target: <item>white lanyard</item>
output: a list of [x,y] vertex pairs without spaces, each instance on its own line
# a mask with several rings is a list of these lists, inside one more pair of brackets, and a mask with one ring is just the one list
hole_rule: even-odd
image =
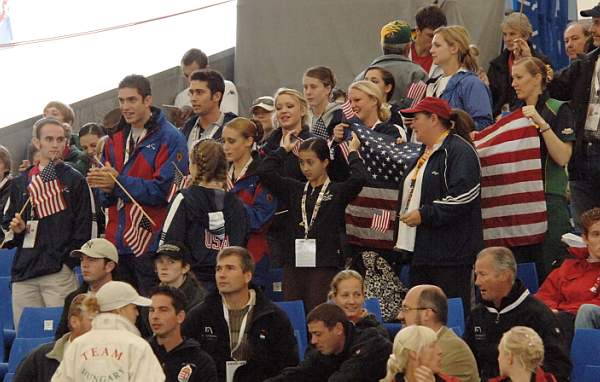
[[[248,317],[252,308],[252,305],[248,305],[248,310],[244,316],[241,324],[239,333],[237,343],[231,350],[231,355],[233,358],[233,354],[240,346],[244,336]],[[224,317],[228,326],[230,339],[231,337],[231,330],[229,316],[229,312],[224,300],[223,301],[223,305]]]
[[305,185],[301,204],[302,210],[302,217],[303,221],[302,224],[304,228],[305,232],[305,239],[307,239],[310,230],[315,220],[321,205],[322,200],[330,182],[328,177],[322,187],[315,204],[309,225],[306,210],[306,200],[309,183],[308,181]]
[[233,184],[244,176],[253,160],[251,156],[249,160],[246,164],[245,164],[240,173],[239,173],[237,178],[234,178],[234,166],[231,166],[229,170],[229,174],[228,174],[232,184]]

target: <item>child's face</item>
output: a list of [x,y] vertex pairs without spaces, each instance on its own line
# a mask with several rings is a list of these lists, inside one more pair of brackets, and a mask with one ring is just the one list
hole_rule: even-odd
[[327,173],[327,166],[329,163],[329,159],[321,160],[319,159],[314,151],[310,150],[304,150],[299,152],[299,164],[302,172],[308,181],[313,181],[318,179]]

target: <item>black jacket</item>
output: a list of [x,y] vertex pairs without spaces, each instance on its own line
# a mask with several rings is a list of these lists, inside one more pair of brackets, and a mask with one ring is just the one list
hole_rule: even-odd
[[[423,174],[419,207],[422,221],[417,230],[412,261],[414,265],[473,265],[477,253],[483,248],[483,234],[480,199],[480,166],[478,156],[473,146],[457,135],[450,134],[438,149],[432,153],[424,168],[420,170]],[[403,195],[403,185],[406,178],[415,166],[417,161],[413,161],[404,173],[405,175],[400,184],[399,201],[400,209]]]
[[340,354],[330,355],[323,355],[313,347],[309,348],[305,358],[298,366],[287,368],[279,375],[266,381],[273,382],[376,382],[385,376],[387,360],[392,350],[392,343],[386,338],[379,335],[376,329],[372,328],[361,330],[356,329],[350,322],[345,322],[345,338],[344,349]]
[[467,323],[464,339],[470,347],[476,358],[482,381],[499,375],[498,364],[498,352],[497,347],[503,334],[514,326],[527,326],[536,331],[543,341],[545,350],[543,369],[555,375],[558,381],[568,381],[572,367],[569,357],[568,350],[564,348],[563,336],[559,328],[559,324],[551,310],[542,302],[531,295],[523,285],[521,281],[517,279],[508,295],[502,300],[499,313],[490,301],[479,304],[471,310],[471,315]]
[[[64,262],[73,268],[77,263],[76,259],[68,257],[71,251],[79,248],[92,237],[93,230],[92,213],[93,198],[85,178],[70,166],[58,161],[56,165],[56,174],[62,189],[62,195],[66,204],[66,209],[39,220],[35,248],[22,248],[25,233],[14,234],[14,239],[7,243],[7,247],[18,247],[12,269],[12,281],[16,282],[56,273],[60,271]],[[13,180],[7,209],[3,221],[3,229],[7,230],[10,222],[16,213],[18,213],[29,198],[27,187],[30,181],[29,173],[30,168]],[[26,222],[33,216],[30,202],[22,216]]]
[[[216,262],[216,255],[223,246],[245,246],[249,229],[248,219],[243,203],[232,193],[193,185],[186,189],[181,190],[176,196],[171,204],[162,229],[161,242],[183,242],[190,250],[191,256],[191,269],[200,281],[214,283],[214,269]],[[222,212],[223,221],[214,217],[217,212]],[[222,225],[210,227],[211,215],[215,224]]]
[[[181,131],[184,136],[185,136],[186,140],[188,139],[191,131],[195,125],[197,120],[199,116],[198,114],[193,114],[185,123]],[[223,124],[215,133],[212,138],[216,140],[220,139],[222,135],[223,126],[228,122],[238,116],[235,114],[227,111],[224,115]]]
[[[503,104],[507,104],[512,108],[518,100],[512,84],[512,77],[508,67],[508,61],[510,53],[507,49],[503,49],[499,56],[493,59],[490,63],[487,74],[493,102],[492,107],[493,117],[500,115]],[[548,58],[534,50],[530,42],[528,44],[533,56],[539,58],[547,64],[551,64]]]
[[389,338],[389,334],[386,328],[377,319],[374,315],[369,313],[363,318],[359,321],[354,324],[357,329],[362,330],[369,328],[373,328],[377,330],[380,335],[386,338]]
[[68,312],[72,301],[77,295],[81,294],[85,294],[89,292],[89,287],[87,283],[83,282],[81,286],[76,290],[67,295],[65,299],[60,321],[57,327],[55,334],[55,339],[59,339],[69,331],[68,322]]
[[[345,209],[349,202],[356,197],[369,177],[362,159],[355,153],[351,153],[349,157],[351,170],[351,177],[344,182],[331,182],[326,192],[314,223],[307,238],[316,239],[316,267],[340,267],[343,263],[343,257],[341,253],[341,238],[345,231],[344,220]],[[302,197],[306,183],[287,177],[282,177],[276,172],[288,153],[282,148],[264,160],[259,170],[259,175],[265,186],[273,192],[277,198],[290,206],[288,219],[287,223],[292,234],[285,243],[287,247],[285,263],[292,266],[295,262],[295,247],[294,240],[304,238],[305,234],[304,229],[300,224],[302,220]],[[307,219],[310,223],[315,204],[322,187],[318,187],[314,189],[309,185],[307,193],[306,204]]]
[[[279,308],[265,297],[259,289],[254,289],[256,294],[256,303],[252,310],[248,331],[249,356],[246,364],[237,369],[233,381],[247,382],[260,381],[278,374],[284,367],[297,365],[299,360],[298,355],[298,347],[292,326],[286,314]],[[183,326],[183,335],[197,340],[205,351],[210,354],[215,362],[220,381],[225,381],[225,362],[232,360],[230,355],[231,351],[228,325],[224,317],[221,295],[217,292],[210,293],[203,303],[188,313]]]
[[[305,177],[301,171],[298,160],[298,157],[291,152],[285,154],[284,160],[278,168],[276,169],[279,175],[286,177],[290,177],[300,181],[306,181]],[[261,148],[260,152],[262,157],[274,154],[280,147],[280,143],[283,135],[282,128],[277,128],[270,134],[269,138]],[[308,127],[304,127],[298,135],[299,139],[306,140],[315,137],[311,132],[310,134]],[[282,207],[278,210],[284,209],[288,207],[286,205],[285,208]]]
[[575,60],[566,68],[559,72],[548,86],[551,97],[565,101],[569,101],[575,118],[576,134],[576,143],[569,164],[569,176],[571,180],[585,180],[585,169],[587,161],[584,142],[584,131],[592,83],[592,78],[596,62],[600,54],[600,47],[596,49],[580,58]]
[[56,341],[41,345],[32,351],[22,360],[17,369],[13,378],[13,382],[50,382],[51,379],[63,358],[65,342],[69,340],[69,333],[57,339]]
[[[0,216],[2,216],[4,209],[6,203],[8,199],[10,194],[10,190],[12,182],[12,178],[8,174],[3,181],[0,181]],[[4,233],[1,229],[0,232],[0,242],[2,242],[4,238]]]
[[182,372],[190,372],[188,382],[217,382],[217,374],[215,364],[212,358],[203,350],[198,342],[192,339],[185,338],[183,342],[169,352],[161,345],[157,341],[156,337],[150,337],[148,341],[154,353],[162,367],[166,377],[166,382],[176,382],[182,380],[177,377]]

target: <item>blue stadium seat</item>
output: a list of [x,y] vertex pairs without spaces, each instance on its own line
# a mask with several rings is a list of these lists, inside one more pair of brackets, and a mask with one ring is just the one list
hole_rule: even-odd
[[537,271],[535,263],[532,262],[528,263],[521,263],[517,264],[517,276],[524,284],[527,288],[531,294],[535,294],[539,288],[539,283]]
[[584,377],[586,366],[600,366],[600,329],[576,329],[571,348],[571,360],[573,367],[571,377],[571,381],[576,382],[584,381]]
[[18,338],[36,338],[53,337],[60,320],[63,308],[59,307],[39,308],[41,307],[25,307],[20,319],[17,334]]
[[10,347],[15,337],[15,333],[12,309],[12,302],[11,279],[10,277],[0,277],[0,321],[2,325],[5,346]]
[[0,249],[0,276],[4,277],[7,276],[11,276],[12,265],[16,251],[16,247],[11,249]]
[[464,308],[463,303],[461,298],[448,298],[448,318],[447,327],[452,328],[459,337],[462,337],[464,333],[465,327]]
[[384,323],[384,326],[387,330],[390,340],[394,341],[393,340],[395,336],[402,328],[402,324],[398,322],[393,322],[389,323]]
[[383,323],[382,312],[380,305],[380,303],[378,299],[374,297],[365,300],[364,304],[364,308],[370,313],[373,314],[380,323]]
[[403,283],[405,287],[409,288],[411,287],[410,278],[410,266],[408,265],[404,265],[401,269],[399,276],[400,281]]
[[30,352],[42,344],[47,343],[54,341],[54,337],[47,337],[45,338],[16,338],[12,345],[9,357],[8,366],[8,372],[14,374],[16,370],[22,359],[26,357]]
[[283,268],[274,268],[269,270],[270,286],[267,291],[266,291],[272,301],[284,301],[282,284],[283,276]]
[[596,366],[588,365],[585,368],[583,382],[596,382],[600,381],[600,366]]
[[5,375],[3,381],[6,382],[12,382],[14,375],[14,373],[8,373],[6,374]]
[[291,323],[295,333],[298,343],[300,360],[304,360],[304,354],[308,346],[308,339],[306,317],[303,301],[297,300],[293,301],[279,301],[274,303],[286,313]]

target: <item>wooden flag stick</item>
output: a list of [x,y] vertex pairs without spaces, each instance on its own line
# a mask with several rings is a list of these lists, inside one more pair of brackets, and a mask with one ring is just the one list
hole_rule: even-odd
[[[29,197],[26,201],[24,205],[22,207],[18,214],[21,215],[22,215],[28,205],[31,201],[31,197]],[[2,241],[1,245],[0,243],[0,249],[2,249],[4,247],[5,241]]]
[[[116,178],[112,173],[109,173],[110,176],[115,182],[130,199],[134,205],[135,204],[138,207],[146,218],[151,222],[153,226],[157,226],[157,225],[153,220],[144,210],[141,206],[131,195],[126,189]],[[97,158],[95,158],[98,163],[99,163],[101,167],[105,167],[104,166]]]

